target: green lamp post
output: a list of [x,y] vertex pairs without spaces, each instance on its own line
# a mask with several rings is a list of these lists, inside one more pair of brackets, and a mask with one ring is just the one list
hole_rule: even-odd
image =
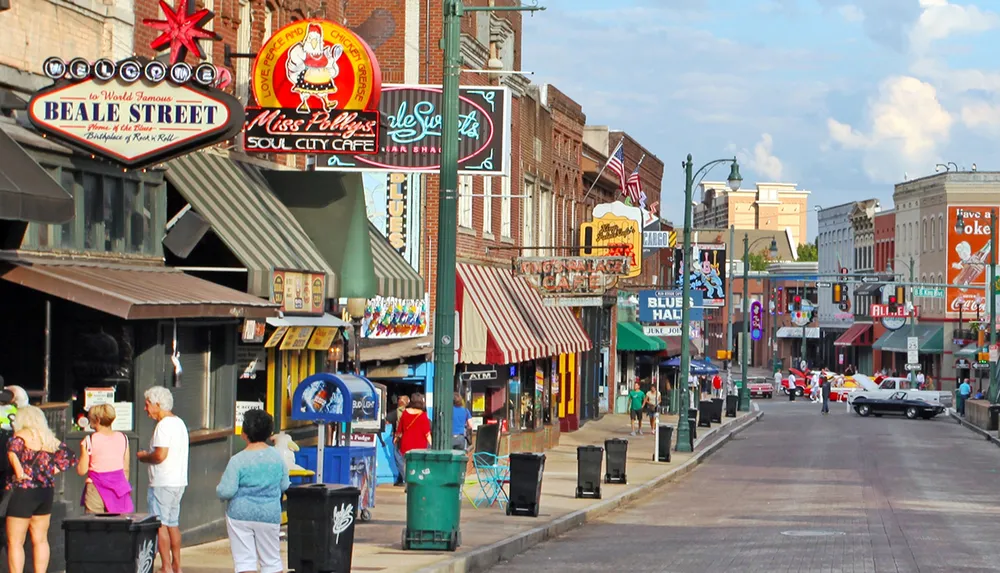
[[704,177],[712,167],[722,163],[731,163],[731,171],[727,181],[729,188],[734,191],[738,190],[742,182],[739,170],[737,159],[720,159],[709,162],[696,171],[693,168],[693,155],[688,154],[686,161],[682,162],[686,177],[683,237],[683,259],[680,266],[682,274],[682,294],[681,357],[679,383],[680,397],[676,452],[692,452],[688,410],[690,402],[689,391],[690,361],[690,299],[688,295],[691,289],[690,278],[690,262],[692,258],[691,234],[692,230],[692,210],[693,190],[696,178]]
[[[742,299],[743,329],[740,347],[741,371],[741,378],[742,384],[739,390],[739,410],[744,411],[749,411],[750,405],[750,393],[748,385],[748,360],[750,352],[749,327],[749,293],[748,289],[749,259],[750,248],[759,242],[767,239],[769,237],[761,237],[752,242],[749,241],[749,234],[745,233],[744,237],[743,272],[743,294]],[[772,236],[769,251],[770,258],[777,258],[778,254],[776,239]]]

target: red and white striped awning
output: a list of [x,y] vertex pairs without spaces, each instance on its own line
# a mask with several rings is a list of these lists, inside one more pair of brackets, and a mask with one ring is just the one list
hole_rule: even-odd
[[[570,308],[544,306],[541,295],[524,279],[514,275],[510,269],[459,263],[457,267],[458,288],[456,304],[461,316],[459,363],[514,364],[538,358],[581,352],[592,348],[589,338]],[[481,319],[482,328],[473,327],[470,318]]]

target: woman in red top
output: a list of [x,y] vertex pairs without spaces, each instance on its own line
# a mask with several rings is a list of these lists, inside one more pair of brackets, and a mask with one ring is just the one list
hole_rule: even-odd
[[399,445],[399,449],[404,459],[403,475],[405,476],[405,456],[408,451],[429,448],[431,443],[431,426],[430,421],[425,411],[426,407],[425,396],[420,392],[412,394],[408,407],[402,412],[397,425],[396,441]]

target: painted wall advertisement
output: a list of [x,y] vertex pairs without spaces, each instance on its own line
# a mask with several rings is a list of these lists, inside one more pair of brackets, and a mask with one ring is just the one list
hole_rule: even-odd
[[428,309],[429,303],[427,299],[402,299],[378,296],[368,301],[361,327],[361,333],[364,338],[381,339],[394,339],[418,337],[427,335],[428,329]]
[[[990,207],[976,206],[949,206],[947,226],[947,283],[982,286],[986,284],[991,251],[992,221]],[[947,307],[949,316],[957,316],[960,310],[967,317],[973,316],[980,311],[986,311],[986,303],[985,290],[980,290],[956,287],[947,289]]]
[[[642,209],[628,206],[621,202],[596,205],[593,212],[593,220],[582,224],[581,229],[580,244],[584,247],[581,251],[581,255],[587,257],[625,257],[629,259],[629,269],[624,278],[633,278],[642,274]],[[610,247],[608,248],[589,248],[587,247]]]
[[725,306],[726,260],[726,244],[696,244],[692,245],[693,259],[690,264],[685,267],[682,249],[676,249],[674,256],[674,274],[678,288],[682,285],[683,278],[682,269],[686,269],[690,274],[690,285],[692,289],[702,291],[704,306],[717,307]]
[[275,269],[272,274],[272,288],[271,301],[280,306],[279,310],[285,314],[292,315],[322,315],[325,311],[326,273],[316,272]]
[[365,190],[367,214],[370,221],[388,240],[390,245],[419,273],[420,259],[422,208],[423,203],[421,190],[423,175],[411,173],[364,172],[362,178]]
[[628,259],[624,257],[523,257],[515,259],[513,264],[515,274],[523,277],[544,296],[572,296],[589,295],[598,296],[616,285],[619,277],[627,275],[629,271]]
[[[378,108],[381,118],[378,140],[378,151],[370,155],[341,155],[328,158],[324,169],[352,171],[362,170],[438,172],[440,165],[442,110],[443,98],[441,88],[436,86],[388,85],[382,86],[382,97]],[[459,172],[463,174],[510,175],[511,131],[511,94],[508,88],[491,86],[460,86],[459,101]]]

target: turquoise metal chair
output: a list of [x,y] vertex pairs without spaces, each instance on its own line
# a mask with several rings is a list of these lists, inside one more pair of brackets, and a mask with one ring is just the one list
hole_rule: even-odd
[[478,508],[483,505],[490,506],[498,504],[505,509],[510,500],[504,486],[510,482],[509,456],[500,456],[487,452],[478,452],[473,455],[473,463],[479,490],[474,498],[469,498],[474,507]]

